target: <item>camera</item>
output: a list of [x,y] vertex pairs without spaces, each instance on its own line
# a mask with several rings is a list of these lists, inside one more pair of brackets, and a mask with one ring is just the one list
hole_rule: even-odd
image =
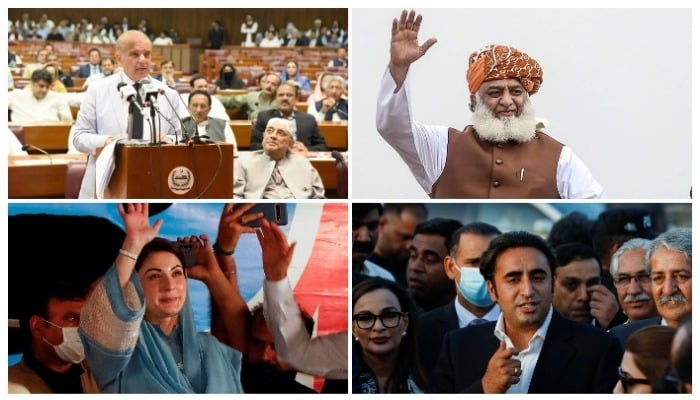
[[173,241],[170,242],[183,253],[185,260],[185,265],[182,267],[186,268],[190,267],[196,264],[196,248],[194,243],[188,243]]
[[[257,204],[252,208],[246,212],[246,215],[250,214],[263,213],[265,219],[278,225],[285,225],[288,223],[287,208],[285,203],[267,203],[265,204]],[[260,227],[260,222],[258,218],[254,220],[250,221],[245,225],[252,227]]]

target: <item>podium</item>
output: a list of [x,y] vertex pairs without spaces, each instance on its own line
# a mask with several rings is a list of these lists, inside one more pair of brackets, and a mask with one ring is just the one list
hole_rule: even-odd
[[104,198],[135,199],[190,199],[195,198],[218,199],[231,199],[233,195],[233,145],[228,143],[189,145],[182,144],[136,145],[118,143],[115,149],[115,168],[107,188],[104,194]]

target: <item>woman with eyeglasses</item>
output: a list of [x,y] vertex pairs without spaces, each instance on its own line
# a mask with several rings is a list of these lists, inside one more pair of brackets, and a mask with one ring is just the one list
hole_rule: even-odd
[[668,326],[655,325],[643,328],[631,334],[625,345],[625,350],[619,370],[619,380],[614,389],[614,393],[674,393],[673,383],[668,381],[668,374],[670,366],[670,355],[671,345],[676,329]]
[[352,331],[355,342],[353,349],[353,393],[422,393],[426,387],[426,379],[419,360],[415,307],[406,291],[395,283],[381,278],[370,278],[354,285],[352,296]]

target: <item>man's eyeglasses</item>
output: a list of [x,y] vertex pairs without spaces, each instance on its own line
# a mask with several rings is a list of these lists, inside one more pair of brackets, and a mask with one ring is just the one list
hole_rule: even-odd
[[636,280],[638,284],[649,284],[651,281],[650,273],[643,272],[635,275],[621,274],[617,275],[614,279],[615,284],[622,286],[627,286],[633,281],[631,280]]
[[358,328],[368,330],[373,328],[378,318],[385,328],[394,328],[398,326],[402,316],[407,313],[396,311],[383,311],[379,316],[371,313],[359,313],[354,315],[353,318]]
[[624,393],[629,393],[629,387],[636,384],[643,384],[650,385],[650,381],[647,379],[635,378],[631,377],[628,373],[624,372],[620,366],[618,369],[618,375],[624,391]]

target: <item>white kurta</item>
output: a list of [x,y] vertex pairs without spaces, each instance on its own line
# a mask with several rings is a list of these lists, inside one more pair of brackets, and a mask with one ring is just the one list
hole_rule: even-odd
[[[448,126],[424,125],[413,120],[408,85],[408,77],[401,88],[394,94],[396,84],[387,68],[381,82],[377,107],[376,123],[378,132],[399,154],[407,165],[420,185],[426,193],[431,193],[433,185],[443,172],[447,156]],[[587,199],[604,197],[603,188],[594,178],[584,163],[568,146],[564,146],[559,157],[556,174],[558,194],[564,199]]]

